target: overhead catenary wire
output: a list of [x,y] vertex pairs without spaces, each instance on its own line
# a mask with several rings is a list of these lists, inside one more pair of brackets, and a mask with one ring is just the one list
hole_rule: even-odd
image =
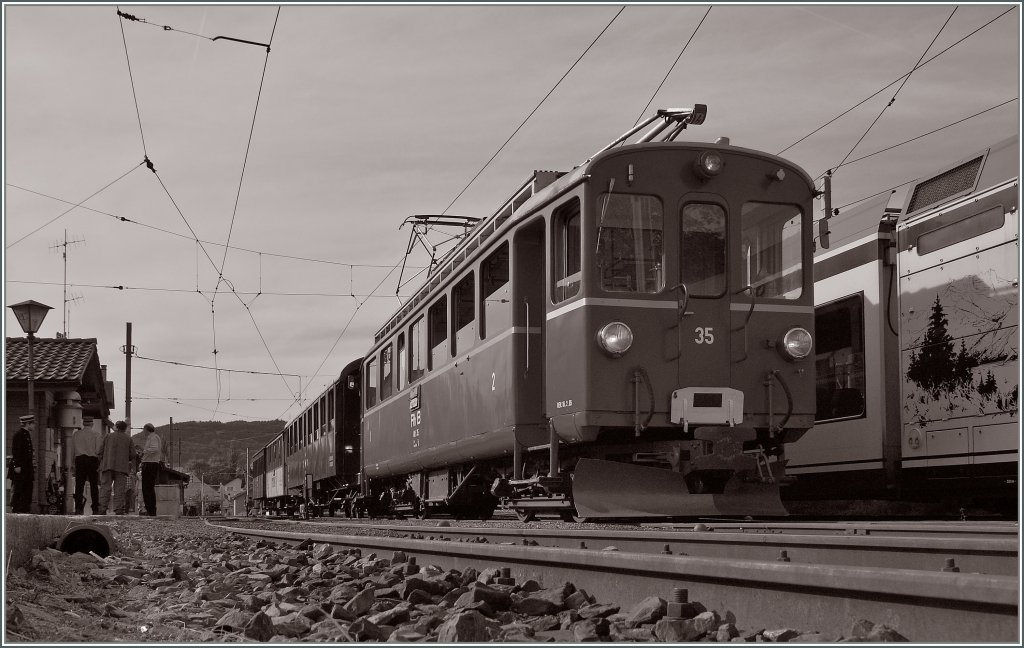
[[458,193],[441,213],[443,216],[469,188],[490,164],[494,160],[544,103],[548,98],[610,27],[624,10],[624,5],[619,10],[570,67],[540,101],[513,132],[459,193]]
[[895,103],[898,94],[909,80],[911,75],[920,67],[922,61],[957,11],[958,7],[954,7],[952,11],[919,58],[909,73],[904,77],[902,82],[889,101],[882,109],[853,146],[840,162],[832,168],[837,170],[842,166],[866,137],[881,118],[889,107]]
[[[74,206],[87,211],[110,217],[120,222],[135,225],[187,240],[213,246],[222,246],[222,243],[201,239],[197,241],[194,237],[109,212],[97,209],[59,197],[12,183],[6,182],[6,186],[52,200]],[[361,264],[299,256],[253,249],[235,245],[229,245],[230,249],[254,254],[307,262],[340,266],[352,268],[392,268],[390,264]],[[427,266],[405,266],[414,269],[423,269]]]
[[68,214],[76,208],[81,207],[83,203],[101,193],[146,163],[145,159],[144,161],[132,166],[130,169],[117,178],[91,194],[87,197],[76,203],[71,203],[71,201],[61,201],[73,205],[60,214],[21,237],[12,243],[7,245],[5,249],[9,249]]
[[281,7],[278,6],[270,37],[268,42],[255,105],[252,118],[235,200],[228,232],[224,245],[224,251],[221,264],[218,270],[218,276],[222,277],[226,262],[237,213],[249,155],[251,148],[258,112],[270,54],[270,48],[279,18]]
[[700,29],[711,10],[713,6],[709,6],[697,26],[684,45],[675,60],[669,68],[662,80],[641,112],[634,123],[634,127],[640,123],[650,106],[678,63],[690,43]]
[[[222,290],[217,294],[230,294],[235,293],[239,295],[259,295],[287,297],[324,297],[335,298],[392,299],[393,295],[364,294],[316,292],[260,292],[236,290]],[[179,288],[132,286],[126,285],[74,283],[67,283],[68,288],[83,288],[112,290],[191,294],[203,291],[192,288]],[[30,285],[46,285],[59,286],[66,285],[62,282],[35,281],[8,279],[7,283]],[[410,295],[399,295],[403,298],[408,298]]]
[[148,152],[146,146],[139,105],[132,72],[131,65],[122,18],[122,13],[117,6],[118,23],[120,28],[132,92],[138,123],[144,157],[148,160]]
[[[796,146],[883,92],[914,72],[912,69],[851,107],[847,109],[778,152],[777,155],[781,155],[790,149]],[[922,68],[956,47],[1012,11],[1016,7],[1012,7],[980,26],[928,59],[917,65],[915,69]]]

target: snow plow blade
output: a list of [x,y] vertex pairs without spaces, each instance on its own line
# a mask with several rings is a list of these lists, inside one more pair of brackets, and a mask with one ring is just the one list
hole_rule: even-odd
[[781,501],[778,483],[747,483],[732,477],[721,494],[691,494],[684,478],[680,473],[662,469],[610,461],[582,458],[577,463],[573,477],[573,499],[578,516],[588,518],[685,517],[710,516],[786,516],[787,512]]

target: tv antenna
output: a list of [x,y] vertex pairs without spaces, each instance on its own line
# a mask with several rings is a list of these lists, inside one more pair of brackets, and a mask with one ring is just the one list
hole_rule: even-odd
[[65,228],[63,242],[59,241],[53,245],[50,245],[51,249],[62,248],[63,270],[63,337],[68,338],[68,326],[69,304],[82,299],[82,295],[69,295],[67,279],[67,250],[69,245],[84,244],[84,239],[68,240],[68,234]]

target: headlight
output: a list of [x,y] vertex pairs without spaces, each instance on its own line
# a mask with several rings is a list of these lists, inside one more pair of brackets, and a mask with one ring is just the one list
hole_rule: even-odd
[[724,160],[720,154],[716,151],[707,150],[699,154],[695,161],[694,168],[696,174],[703,179],[709,179],[719,174],[722,170],[724,166]]
[[611,322],[602,327],[598,333],[598,342],[600,347],[606,352],[613,357],[619,357],[626,353],[632,345],[633,339],[633,334],[631,330],[625,323],[619,322]]
[[798,360],[805,358],[810,354],[812,347],[812,336],[807,330],[801,327],[794,327],[786,333],[779,344],[780,352],[789,359]]

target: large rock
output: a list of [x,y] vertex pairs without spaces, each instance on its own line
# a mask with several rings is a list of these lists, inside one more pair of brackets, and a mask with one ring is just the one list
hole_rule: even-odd
[[642,624],[653,623],[665,616],[667,605],[665,600],[657,596],[653,596],[645,599],[632,608],[628,614],[625,621],[628,627],[636,627]]
[[270,618],[262,612],[256,612],[248,622],[243,631],[244,636],[259,642],[267,642],[277,633]]
[[665,618],[658,620],[653,631],[659,641],[671,643],[690,642],[702,637],[704,633],[696,628],[694,621],[691,619],[666,619]]
[[491,638],[488,629],[498,632],[501,626],[495,621],[488,619],[478,612],[474,611],[456,613],[438,628],[437,643],[475,642],[488,642]]
[[456,600],[455,607],[466,607],[476,602],[481,601],[486,602],[492,609],[501,610],[508,608],[511,604],[511,598],[509,594],[497,590],[489,586],[479,583],[470,586],[470,589]]
[[563,610],[565,606],[565,591],[564,587],[546,589],[531,593],[514,604],[513,608],[516,612],[533,616],[553,614]]
[[770,629],[762,631],[762,636],[766,642],[788,642],[797,637],[800,633],[794,629],[786,628],[780,629]]
[[349,600],[344,606],[348,610],[358,616],[364,615],[369,611],[376,599],[372,589],[364,589]]

